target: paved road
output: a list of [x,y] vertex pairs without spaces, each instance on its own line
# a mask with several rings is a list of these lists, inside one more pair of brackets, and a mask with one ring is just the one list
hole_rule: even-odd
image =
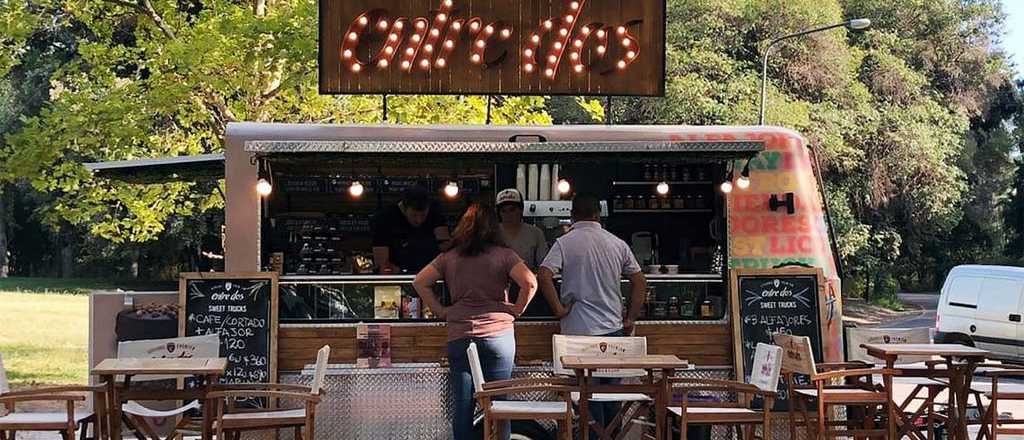
[[907,318],[892,321],[881,324],[877,327],[886,328],[934,327],[935,328],[936,312],[939,295],[936,293],[903,293],[898,295],[905,304],[921,309],[920,313]]

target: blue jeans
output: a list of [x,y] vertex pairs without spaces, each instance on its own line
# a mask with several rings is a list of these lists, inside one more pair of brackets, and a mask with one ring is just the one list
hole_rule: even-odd
[[[466,350],[471,342],[476,342],[485,382],[510,379],[514,363],[516,346],[515,342],[514,331],[510,330],[496,337],[480,338],[468,337],[449,342],[447,348],[450,367],[450,380],[454,411],[452,426],[455,440],[472,440],[475,409],[474,386],[468,358]],[[508,440],[510,435],[510,425],[507,420],[496,425],[500,431],[499,439]]]
[[[609,423],[611,422],[621,409],[621,404],[617,402],[588,402],[588,411],[590,419],[603,428],[607,428]],[[592,378],[590,384],[613,385],[621,383],[622,378],[606,377]],[[624,330],[618,330],[613,332],[599,336],[624,336]],[[597,440],[597,435],[594,431],[589,431],[588,439]]]

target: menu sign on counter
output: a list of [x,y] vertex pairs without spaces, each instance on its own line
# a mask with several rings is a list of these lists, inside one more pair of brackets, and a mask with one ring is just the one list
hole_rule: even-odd
[[[789,334],[810,337],[815,358],[820,361],[822,357],[822,301],[825,285],[821,270],[814,268],[780,268],[776,269],[733,269],[730,287],[732,305],[736,368],[739,377],[748,383],[757,343],[773,344],[774,334]],[[780,381],[775,410],[784,410],[788,408],[788,398],[785,385]]]
[[256,383],[276,381],[276,361],[278,313],[278,286],[277,273],[182,273],[180,280],[180,302],[183,313],[179,314],[179,333],[183,336],[218,335],[220,346],[219,355],[228,359],[228,367],[220,383]]

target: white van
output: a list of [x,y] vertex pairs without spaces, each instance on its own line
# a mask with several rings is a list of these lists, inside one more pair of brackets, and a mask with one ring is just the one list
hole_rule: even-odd
[[1024,306],[1024,267],[965,265],[953,268],[948,275],[942,288],[937,310],[935,342],[956,343],[973,346],[991,351],[994,357],[1016,359],[1024,358],[1024,326],[1022,322],[1022,310]]

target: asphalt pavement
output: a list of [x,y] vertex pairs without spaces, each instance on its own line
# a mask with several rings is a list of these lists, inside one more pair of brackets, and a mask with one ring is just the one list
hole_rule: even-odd
[[880,324],[876,327],[883,328],[892,328],[935,327],[937,305],[939,296],[938,293],[900,293],[899,298],[910,308],[920,309],[918,313],[905,318],[891,321]]

